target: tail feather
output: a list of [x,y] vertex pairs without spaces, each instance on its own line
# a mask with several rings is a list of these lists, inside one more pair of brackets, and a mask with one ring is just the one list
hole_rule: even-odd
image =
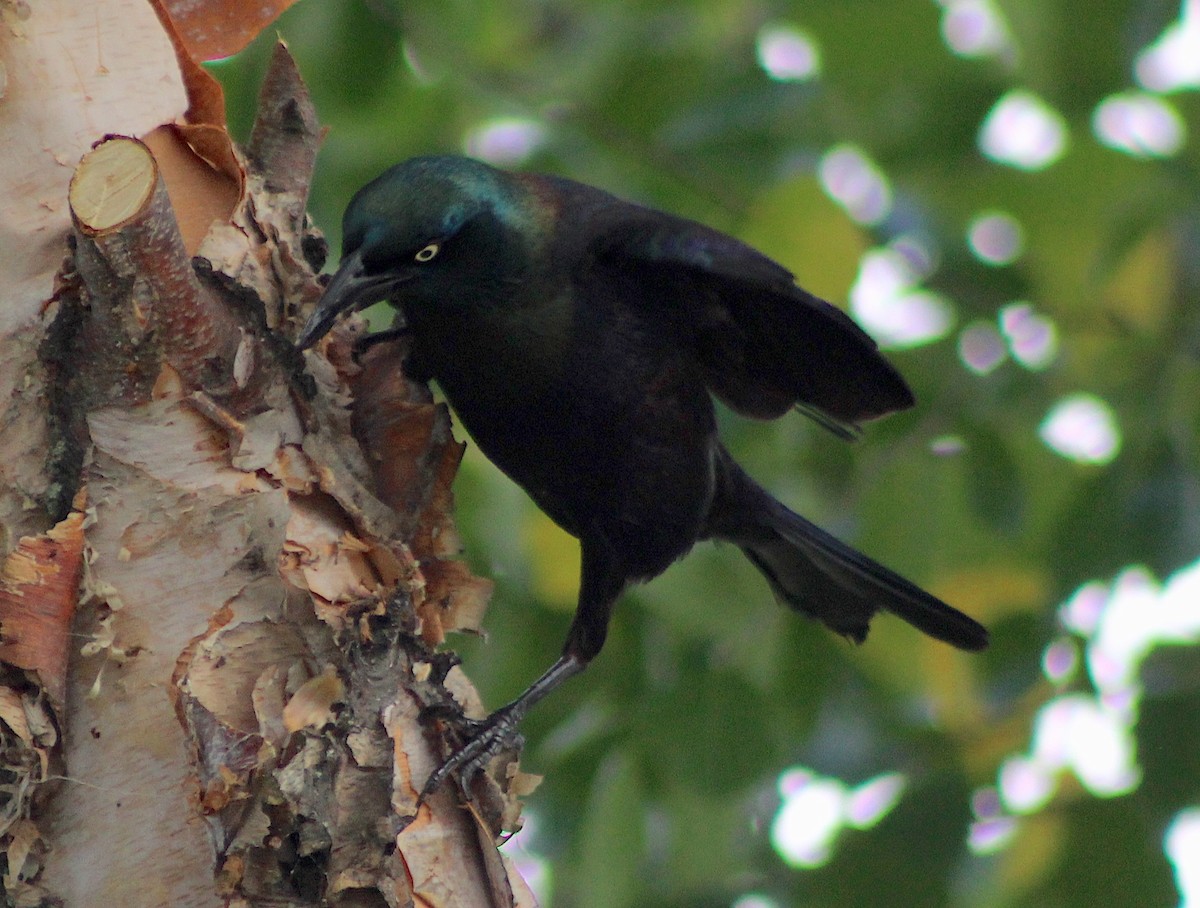
[[982,625],[882,565],[850,547],[802,517],[779,505],[772,525],[778,537],[742,547],[744,552],[766,577],[778,599],[786,605],[818,619],[860,643],[866,636],[870,617],[880,609],[892,613],[928,635],[966,650],[982,650],[988,643],[988,632]]
[[988,645],[988,632],[981,624],[786,508],[751,480],[726,454],[723,482],[710,519],[713,536],[735,542],[768,581],[779,602],[818,620],[859,643],[865,639],[872,616],[881,610],[892,613],[928,635],[965,650],[981,650]]

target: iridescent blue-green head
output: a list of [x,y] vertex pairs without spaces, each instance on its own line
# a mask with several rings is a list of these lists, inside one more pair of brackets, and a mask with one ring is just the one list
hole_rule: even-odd
[[527,252],[527,236],[536,229],[534,204],[518,178],[476,160],[458,156],[416,157],[393,167],[361,189],[350,202],[343,217],[343,257],[314,312],[296,342],[301,350],[311,345],[327,332],[339,315],[387,298],[402,303],[405,298],[450,299],[481,288],[520,267]]

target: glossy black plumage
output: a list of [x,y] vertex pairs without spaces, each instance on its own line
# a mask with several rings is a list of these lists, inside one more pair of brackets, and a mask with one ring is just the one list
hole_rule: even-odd
[[860,642],[874,613],[886,609],[931,635],[964,649],[981,649],[988,639],[982,626],[788,510],[742,472],[716,437],[712,394],[747,416],[775,419],[796,406],[845,436],[860,422],[912,405],[911,391],[868,336],[844,313],[796,286],[789,271],[735,239],[697,223],[625,202],[593,187],[554,177],[509,174],[463,157],[416,158],[391,169],[357,194],[346,211],[343,261],[298,343],[308,347],[325,332],[339,313],[385,298],[400,308],[411,343],[408,374],[437,381],[474,442],[557,523],[581,541],[583,567],[577,612],[560,661],[521,698],[498,712],[451,765],[473,764],[499,746],[529,706],[590,661],[602,647],[612,608],[627,583],[653,578],[702,539],[731,540],[760,569],[779,601]]

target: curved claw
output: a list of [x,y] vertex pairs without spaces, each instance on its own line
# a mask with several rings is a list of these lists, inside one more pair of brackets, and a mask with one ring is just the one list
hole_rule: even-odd
[[467,742],[450,756],[429,778],[422,789],[417,802],[419,807],[453,773],[458,769],[462,788],[469,791],[473,777],[494,757],[504,749],[521,741],[516,728],[528,710],[567,679],[581,672],[587,666],[587,661],[573,652],[566,652],[515,700],[494,712],[484,720],[465,720],[470,729]]
[[471,728],[469,740],[448,757],[429,777],[418,796],[417,805],[423,804],[456,770],[459,774],[461,787],[466,791],[470,789],[473,779],[495,755],[510,746],[519,746],[522,740],[517,728],[524,713],[515,703],[494,712],[484,720],[465,720]]

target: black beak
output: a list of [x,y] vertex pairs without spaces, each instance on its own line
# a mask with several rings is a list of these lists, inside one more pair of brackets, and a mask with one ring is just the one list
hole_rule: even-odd
[[385,274],[372,276],[365,274],[361,251],[356,251],[343,259],[312,314],[296,340],[297,349],[304,350],[311,346],[324,336],[342,313],[357,310],[385,298],[394,287],[405,279],[403,275]]

